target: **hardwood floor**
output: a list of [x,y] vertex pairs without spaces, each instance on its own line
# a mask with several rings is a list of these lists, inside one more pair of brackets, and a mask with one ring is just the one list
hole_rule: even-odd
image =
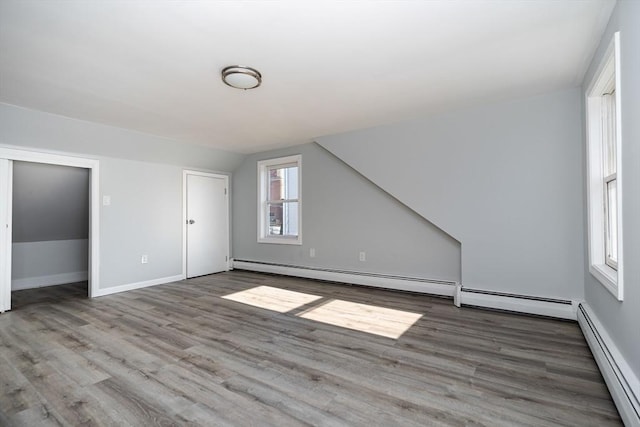
[[88,300],[85,288],[70,286],[64,298],[63,287],[14,292],[15,311],[0,315],[0,425],[31,426],[85,425],[132,426],[162,425],[255,426],[323,425],[390,426],[436,425],[537,426],[600,426],[622,424],[577,323],[454,307],[450,301],[426,296],[235,271]]

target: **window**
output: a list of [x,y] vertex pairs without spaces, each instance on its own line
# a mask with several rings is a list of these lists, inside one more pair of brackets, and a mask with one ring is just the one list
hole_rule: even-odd
[[602,94],[602,134],[603,156],[603,176],[605,223],[605,263],[617,271],[617,173],[616,138],[615,87],[609,87],[607,93]]
[[301,199],[300,195],[301,163],[301,155],[267,160],[258,162],[258,242],[286,244],[301,244]]
[[588,228],[589,256],[589,271],[618,299],[623,300],[622,249],[622,224],[621,205],[622,197],[621,174],[620,85],[619,72],[619,33],[616,33],[586,93],[587,131],[588,204],[589,224]]

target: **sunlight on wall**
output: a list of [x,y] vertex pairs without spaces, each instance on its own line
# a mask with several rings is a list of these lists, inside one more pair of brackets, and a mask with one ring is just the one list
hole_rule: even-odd
[[421,318],[422,314],[340,300],[333,300],[320,306],[308,310],[298,315],[299,317],[359,331],[396,339],[406,332],[411,326]]
[[224,296],[222,298],[278,312],[285,313],[322,298],[322,296],[314,295],[267,286],[260,286],[249,289]]

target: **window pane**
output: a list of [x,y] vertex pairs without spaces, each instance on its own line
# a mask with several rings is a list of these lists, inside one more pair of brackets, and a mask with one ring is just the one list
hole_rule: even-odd
[[279,200],[283,199],[283,190],[282,173],[282,169],[269,169],[268,172],[269,179],[268,184],[268,200]]
[[298,198],[298,166],[289,166],[287,167],[277,167],[269,169],[269,177],[268,190],[269,188],[268,200],[289,200]]
[[614,93],[602,95],[603,107],[602,124],[604,159],[604,174],[607,176],[616,173],[616,122],[615,99],[615,91]]
[[299,219],[298,218],[298,202],[287,202],[283,203],[269,203],[268,206],[269,221],[268,236],[289,236],[293,237],[298,236]]
[[613,180],[608,182],[606,192],[607,192],[606,197],[607,226],[606,235],[606,257],[617,264],[618,258],[617,219],[617,180]]
[[298,218],[298,202],[283,203],[283,235],[290,236],[297,236],[298,234],[299,221]]
[[269,223],[268,231],[268,235],[271,236],[282,235],[283,209],[282,204],[277,204],[269,203],[267,211],[268,217],[268,225]]
[[293,200],[298,199],[299,195],[298,194],[298,173],[299,169],[296,165],[296,167],[291,167],[286,169],[285,177],[285,181],[286,185],[285,186],[286,190],[285,195],[285,199]]

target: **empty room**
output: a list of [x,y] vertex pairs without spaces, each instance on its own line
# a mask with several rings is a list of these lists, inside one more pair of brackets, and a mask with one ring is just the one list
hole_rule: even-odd
[[139,0],[0,0],[0,426],[623,426],[640,426],[640,3],[636,0],[275,0],[271,1]]

